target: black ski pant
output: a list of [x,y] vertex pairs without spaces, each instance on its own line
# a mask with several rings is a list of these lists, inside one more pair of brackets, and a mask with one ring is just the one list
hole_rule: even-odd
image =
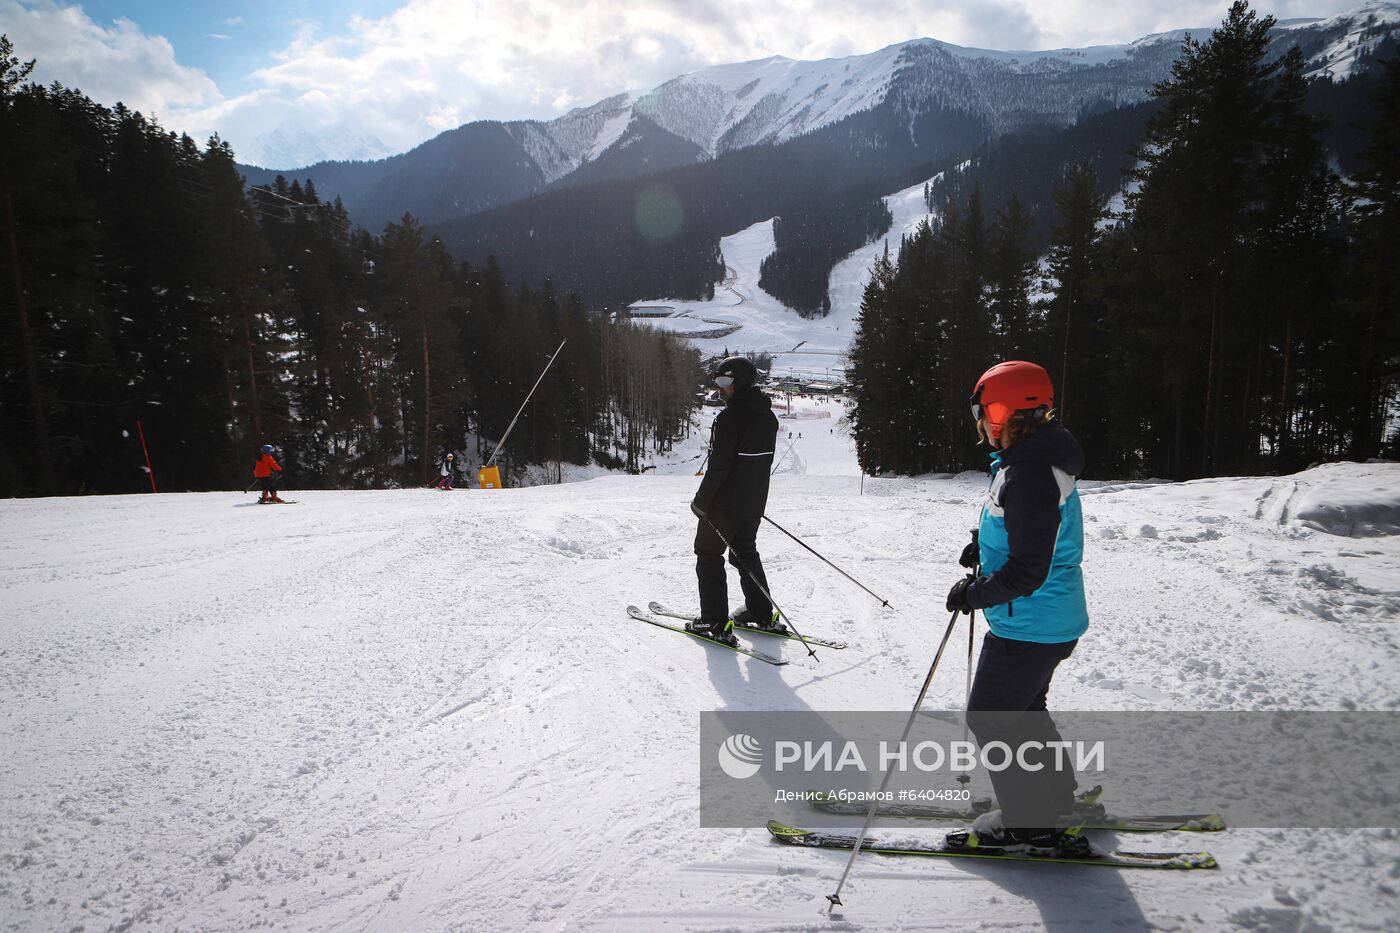
[[[705,622],[725,621],[729,618],[727,579],[724,563],[725,545],[720,533],[730,543],[729,560],[739,571],[746,606],[761,619],[771,616],[772,606],[762,590],[767,588],[767,581],[756,545],[756,536],[762,518],[735,520],[726,516],[713,513],[699,521],[694,544],[700,603],[700,619]],[[757,585],[749,574],[757,579]]]
[[1056,666],[1071,655],[1078,641],[1048,644],[1001,638],[989,632],[984,638],[968,704],[968,725],[984,751],[984,759],[1000,765],[1005,753],[999,748],[986,752],[989,742],[1005,742],[1013,754],[1011,765],[1004,770],[989,772],[1006,827],[1020,828],[1049,828],[1072,810],[1075,790],[1072,756],[1064,754],[1064,767],[1058,770],[1055,748],[1027,749],[1023,754],[1025,763],[1038,771],[1022,768],[1014,756],[1027,742],[1049,743],[1063,740],[1047,710],[1047,695]]

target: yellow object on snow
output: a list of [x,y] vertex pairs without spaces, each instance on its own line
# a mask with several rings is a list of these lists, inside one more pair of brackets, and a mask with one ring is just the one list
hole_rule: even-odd
[[496,466],[485,466],[478,470],[477,478],[479,487],[483,489],[498,489],[503,487],[500,475],[500,469]]

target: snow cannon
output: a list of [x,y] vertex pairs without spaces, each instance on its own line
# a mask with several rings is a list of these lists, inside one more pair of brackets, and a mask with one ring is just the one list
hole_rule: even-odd
[[477,477],[479,488],[484,489],[498,489],[503,488],[500,473],[500,467],[491,465],[481,467],[477,473]]

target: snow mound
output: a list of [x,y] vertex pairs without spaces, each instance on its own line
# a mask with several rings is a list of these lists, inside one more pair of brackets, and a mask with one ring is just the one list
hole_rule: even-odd
[[1298,475],[1303,485],[1291,518],[1303,526],[1341,537],[1364,538],[1400,534],[1400,463],[1377,463],[1362,465],[1337,463],[1320,466]]

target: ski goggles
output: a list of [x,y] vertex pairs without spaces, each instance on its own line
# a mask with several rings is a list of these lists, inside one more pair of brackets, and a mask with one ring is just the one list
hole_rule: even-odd
[[721,374],[714,377],[713,382],[714,385],[720,388],[726,388],[734,384],[734,378],[733,376]]
[[1009,422],[1015,411],[1011,406],[998,402],[981,403],[978,396],[974,396],[971,402],[971,411],[974,421],[980,421],[984,419],[990,424],[1003,425]]

